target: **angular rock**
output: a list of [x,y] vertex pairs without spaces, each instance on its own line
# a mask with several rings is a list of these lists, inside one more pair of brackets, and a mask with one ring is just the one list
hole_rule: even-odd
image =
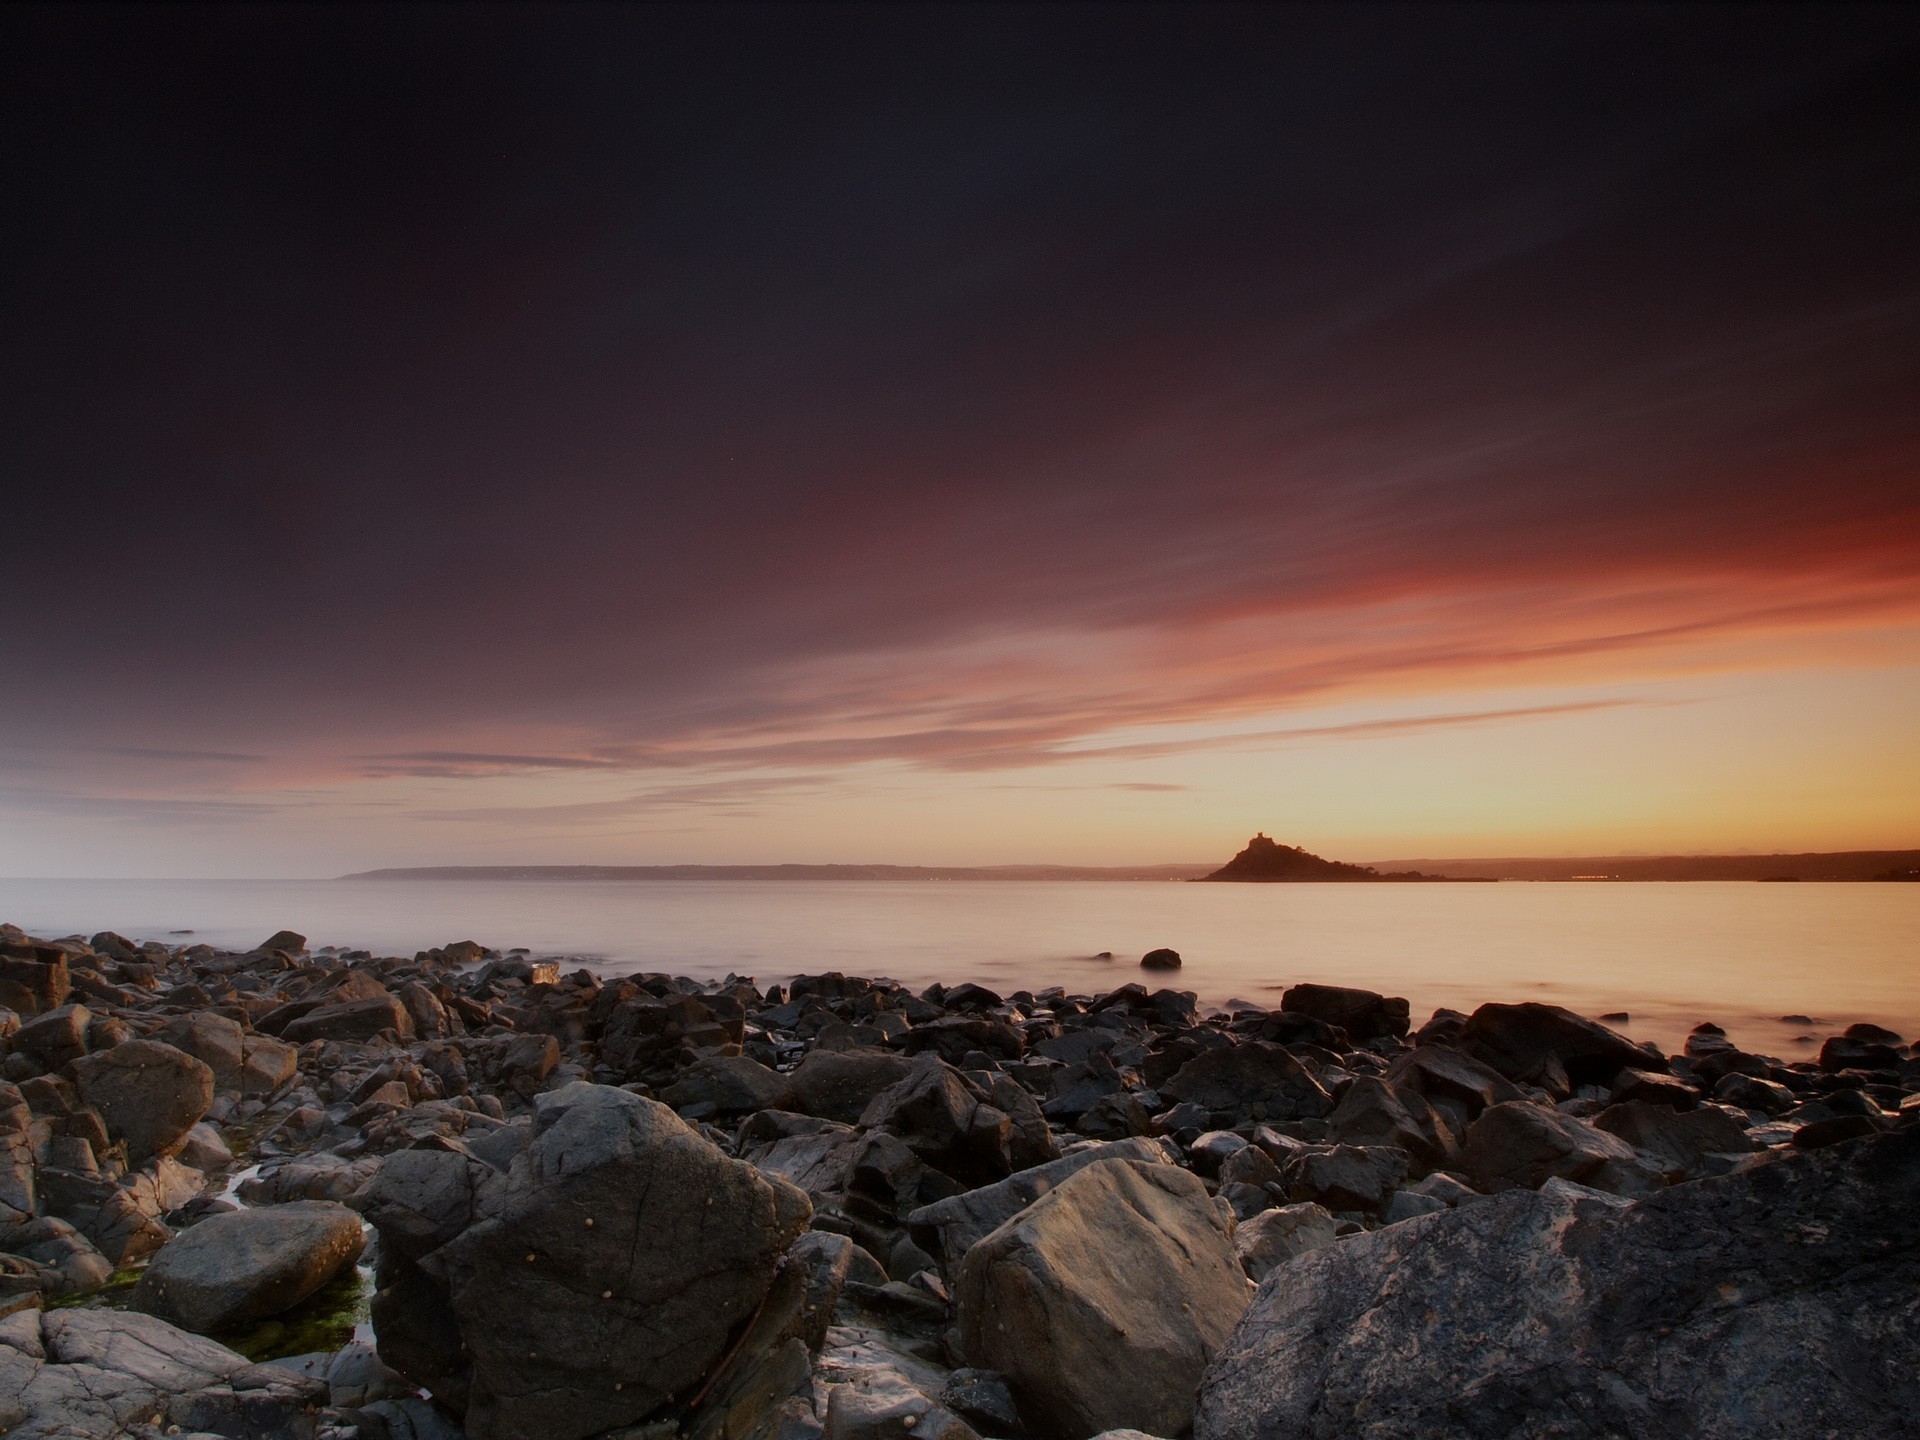
[[1239,1266],[1226,1224],[1197,1177],[1172,1166],[1108,1160],[1085,1167],[969,1250],[955,1288],[964,1351],[970,1363],[1004,1373],[1023,1412],[1072,1440],[1126,1424],[1175,1435],[1189,1424],[1193,1387],[1246,1306],[1250,1288]]
[[909,1058],[875,1051],[832,1051],[816,1049],[808,1053],[788,1076],[792,1089],[792,1108],[798,1112],[846,1124],[856,1123],[877,1094],[904,1079],[914,1064]]
[[1322,1205],[1308,1202],[1272,1208],[1241,1222],[1234,1231],[1234,1246],[1244,1271],[1255,1284],[1261,1283],[1277,1267],[1310,1250],[1333,1243],[1337,1234],[1337,1221]]
[[786,1109],[791,1105],[792,1087],[789,1078],[746,1056],[705,1057],[683,1071],[680,1079],[660,1096],[664,1102],[677,1110],[697,1105],[711,1106],[706,1113],[737,1117],[765,1109]]
[[87,1030],[94,1014],[84,1005],[66,1003],[25,1021],[13,1035],[11,1043],[13,1049],[32,1057],[48,1070],[58,1070],[87,1051]]
[[357,1202],[360,1214],[379,1231],[383,1243],[415,1261],[440,1248],[495,1211],[508,1183],[504,1174],[462,1149],[410,1149],[388,1155]]
[[966,1185],[988,1184],[1013,1172],[1011,1118],[987,1101],[975,1085],[936,1054],[922,1054],[908,1076],[875,1097],[861,1116],[861,1128],[885,1130],[899,1136],[916,1157]]
[[166,1319],[181,1328],[209,1335],[282,1313],[315,1292],[358,1259],[363,1247],[362,1223],[357,1213],[334,1203],[307,1201],[212,1215],[169,1242],[153,1258],[129,1301],[131,1308]]
[[1018,1172],[1001,1181],[920,1208],[906,1217],[910,1229],[935,1233],[948,1274],[956,1274],[961,1261],[972,1246],[1080,1170],[1102,1160],[1125,1160],[1159,1164],[1177,1164],[1178,1156],[1167,1141],[1135,1138],[1089,1146],[1043,1165]]
[[1731,1159],[1763,1148],[1748,1135],[1743,1123],[1721,1107],[1709,1105],[1685,1112],[1641,1099],[1612,1105],[1593,1120],[1595,1128],[1625,1140],[1671,1179],[1695,1178],[1708,1172],[1709,1156],[1727,1157],[1722,1169],[1730,1167]]
[[1615,1081],[1609,1099],[1612,1105],[1635,1101],[1664,1105],[1671,1109],[1684,1111],[1695,1109],[1699,1102],[1699,1092],[1690,1084],[1676,1076],[1639,1069],[1624,1069]]
[[1328,1122],[1328,1137],[1347,1145],[1394,1146],[1406,1152],[1422,1171],[1444,1163],[1456,1143],[1444,1120],[1415,1092],[1400,1093],[1388,1082],[1373,1076],[1357,1076],[1343,1093]]
[[1311,1149],[1292,1159],[1285,1168],[1282,1182],[1293,1201],[1317,1203],[1331,1210],[1378,1213],[1409,1171],[1408,1153],[1396,1147],[1342,1145]]
[[1215,1115],[1246,1115],[1255,1120],[1289,1120],[1326,1117],[1334,1106],[1325,1088],[1282,1046],[1253,1040],[1235,1046],[1207,1050],[1191,1059],[1159,1087],[1163,1094],[1177,1101],[1199,1104]]
[[1870,1141],[1777,1160],[1626,1203],[1556,1182],[1540,1193],[1521,1191],[1347,1240],[1297,1259],[1265,1285],[1202,1384],[1194,1440],[1479,1440],[1544,1436],[1631,1436],[1638,1440],[1783,1440],[1908,1434],[1919,1411],[1920,1275],[1920,1130],[1903,1130]]
[[287,1023],[280,1033],[285,1040],[297,1044],[316,1039],[362,1042],[374,1039],[384,1031],[392,1031],[404,1040],[413,1036],[412,1019],[401,1001],[383,990],[378,996],[323,1005]]
[[1535,1189],[1555,1177],[1606,1189],[1642,1193],[1655,1184],[1630,1144],[1578,1119],[1525,1102],[1505,1102],[1489,1109],[1468,1128],[1462,1148],[1462,1166],[1478,1190],[1491,1194],[1517,1187]]
[[129,1162],[136,1164],[174,1149],[206,1114],[214,1095],[214,1074],[205,1063],[170,1045],[143,1038],[82,1057],[73,1063],[72,1072],[79,1095],[87,1106],[99,1112],[111,1133],[126,1142]]
[[1624,1036],[1561,1007],[1534,1002],[1483,1005],[1473,1012],[1461,1033],[1460,1046],[1512,1080],[1538,1085],[1562,1096],[1571,1088],[1589,1084],[1611,1087],[1623,1069],[1663,1072],[1669,1068],[1665,1058],[1638,1046]]
[[[538,1097],[533,1141],[515,1161],[497,1211],[420,1261],[427,1276],[444,1287],[444,1306],[468,1358],[466,1429],[473,1440],[569,1440],[637,1422],[708,1373],[772,1286],[777,1259],[806,1227],[811,1210],[803,1193],[721,1153],[664,1106],[621,1090],[577,1082]],[[396,1359],[376,1311],[381,1356],[407,1374],[407,1357]]]
[[179,1021],[167,1028],[162,1037],[170,1044],[204,1062],[213,1072],[216,1091],[237,1095],[242,1089],[246,1036],[240,1025],[229,1017],[212,1012],[202,1011]]
[[1370,990],[1308,983],[1288,987],[1281,998],[1283,1011],[1307,1015],[1344,1030],[1355,1043],[1377,1038],[1406,1036],[1410,1022],[1409,1003],[1404,998],[1386,997]]

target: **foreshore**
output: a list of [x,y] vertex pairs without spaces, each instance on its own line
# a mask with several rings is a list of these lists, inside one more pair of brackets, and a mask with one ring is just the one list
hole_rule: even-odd
[[1796,1062],[1745,1052],[1708,1024],[1671,1055],[1549,1004],[1495,1004],[1415,1018],[1404,1000],[1354,988],[1295,984],[1271,1007],[1202,1011],[1167,951],[1098,995],[898,984],[825,973],[775,985],[594,972],[460,941],[402,958],[320,948],[285,930],[242,952],[101,933],[50,939],[0,925],[0,1426],[15,1436],[476,1437],[480,1440],[879,1440],[883,1437],[1348,1436],[1385,1440],[1542,1433],[1560,1415],[1596,1434],[1899,1433],[1919,1410],[1920,1053],[1902,1035],[1856,1024]]

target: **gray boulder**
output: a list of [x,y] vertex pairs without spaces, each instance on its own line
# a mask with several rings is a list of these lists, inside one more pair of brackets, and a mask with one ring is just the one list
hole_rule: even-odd
[[1657,1051],[1644,1050],[1619,1033],[1564,1008],[1536,1002],[1483,1005],[1472,1013],[1461,1032],[1460,1046],[1512,1080],[1538,1085],[1561,1097],[1580,1085],[1612,1086],[1625,1069],[1665,1073],[1670,1066]]
[[356,1212],[329,1202],[304,1201],[285,1205],[228,1212],[208,1217],[167,1243],[152,1260],[129,1301],[132,1309],[157,1316],[199,1334],[213,1334],[281,1313],[305,1299],[357,1260],[363,1247],[362,1223]]
[[1302,1255],[1268,1281],[1208,1374],[1201,1391],[1194,1440],[1532,1440],[1548,1436],[1630,1436],[1637,1440],[1801,1440],[1810,1436],[1908,1435],[1920,1410],[1920,1307],[1920,1227],[1920,1128],[1770,1161],[1630,1203],[1555,1181],[1539,1194],[1519,1190]]
[[812,1211],[803,1192],[724,1155],[665,1106],[610,1087],[575,1082],[537,1098],[533,1141],[515,1159],[496,1209],[395,1279],[413,1287],[408,1302],[374,1310],[381,1357],[451,1401],[465,1391],[467,1433],[476,1440],[569,1440],[636,1423],[707,1376],[771,1289],[779,1257],[806,1227]]
[[962,1264],[955,1289],[964,1352],[970,1364],[1004,1373],[1023,1412],[1069,1440],[1128,1424],[1172,1435],[1187,1428],[1197,1381],[1248,1303],[1250,1288],[1235,1255],[1227,1223],[1197,1176],[1173,1166],[1110,1159],[1087,1166],[971,1248]]
[[129,1162],[137,1165],[153,1157],[171,1152],[206,1114],[214,1097],[214,1073],[205,1063],[168,1044],[140,1038],[79,1058],[70,1067],[83,1104],[99,1112],[110,1133],[126,1142]]
[[1683,1180],[1730,1167],[1741,1156],[1763,1148],[1748,1135],[1745,1125],[1725,1109],[1713,1104],[1682,1112],[1660,1102],[1636,1099],[1613,1105],[1594,1118],[1594,1127],[1626,1141],[1671,1180]]
[[33,1058],[48,1070],[58,1070],[87,1051],[87,1027],[95,1016],[84,1004],[65,1004],[25,1021],[11,1038],[11,1048]]
[[708,1115],[740,1116],[764,1109],[785,1109],[789,1105],[792,1087],[789,1078],[746,1056],[713,1056],[700,1059],[684,1071],[674,1085],[664,1092],[661,1100],[677,1110],[706,1105]]
[[386,1031],[392,1031],[403,1040],[411,1039],[414,1032],[410,1013],[398,998],[382,990],[379,995],[323,1005],[288,1022],[280,1035],[287,1041],[297,1045],[313,1039],[359,1042],[371,1040]]
[[906,1077],[914,1064],[909,1058],[875,1051],[833,1051],[817,1049],[810,1051],[789,1076],[792,1088],[792,1108],[799,1112],[846,1124],[856,1123],[875,1096]]

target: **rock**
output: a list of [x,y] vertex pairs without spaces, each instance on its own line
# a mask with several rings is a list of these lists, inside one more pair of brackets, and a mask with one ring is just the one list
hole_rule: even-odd
[[1174,1100],[1200,1104],[1217,1117],[1249,1115],[1253,1120],[1288,1120],[1326,1117],[1334,1105],[1325,1088],[1283,1046],[1251,1040],[1234,1046],[1206,1050],[1187,1062],[1159,1088]]
[[1399,1094],[1416,1093],[1431,1104],[1455,1107],[1462,1119],[1471,1120],[1491,1105],[1527,1098],[1512,1082],[1483,1062],[1447,1045],[1425,1043],[1393,1060],[1384,1076]]
[[1408,1153],[1396,1147],[1339,1145],[1305,1151],[1289,1162],[1283,1173],[1283,1183],[1292,1201],[1317,1203],[1331,1210],[1378,1213],[1409,1170]]
[[1563,1097],[1574,1087],[1590,1084],[1611,1087],[1623,1069],[1663,1072],[1669,1068],[1666,1060],[1602,1025],[1557,1006],[1530,1002],[1519,1004],[1485,1004],[1473,1012],[1461,1033],[1460,1048],[1474,1055],[1510,1079],[1537,1085]]
[[873,1051],[830,1051],[817,1049],[809,1052],[788,1076],[792,1089],[791,1107],[798,1112],[846,1124],[856,1123],[876,1095],[905,1078],[914,1062],[905,1057]]
[[935,1233],[948,1273],[955,1274],[968,1249],[1083,1168],[1103,1160],[1125,1160],[1164,1164],[1176,1164],[1178,1157],[1166,1141],[1136,1138],[1085,1147],[1041,1166],[1023,1170],[992,1185],[980,1187],[918,1209],[907,1216],[907,1224],[915,1230]]
[[200,1122],[191,1128],[176,1156],[180,1163],[203,1174],[223,1170],[232,1164],[233,1156],[229,1148],[213,1126]]
[[1743,1440],[1908,1434],[1919,1411],[1920,1265],[1920,1130],[1903,1130],[1867,1142],[1784,1158],[1666,1191],[1632,1205],[1557,1182],[1540,1193],[1521,1191],[1347,1240],[1299,1258],[1265,1284],[1202,1384],[1194,1440],[1485,1440],[1489,1437],[1632,1436],[1642,1440]]
[[1390,998],[1368,990],[1306,983],[1292,986],[1283,993],[1281,1007],[1284,1011],[1307,1015],[1344,1030],[1355,1043],[1383,1037],[1401,1037],[1408,1033],[1410,1018],[1409,1003],[1403,998]]
[[705,1057],[683,1071],[679,1080],[662,1094],[661,1099],[676,1110],[699,1105],[711,1107],[703,1113],[710,1115],[742,1116],[762,1109],[787,1109],[791,1103],[791,1083],[788,1078],[745,1056]]
[[1712,1157],[1722,1157],[1722,1168],[1729,1168],[1736,1158],[1762,1148],[1748,1136],[1744,1124],[1723,1108],[1711,1105],[1684,1112],[1644,1100],[1634,1100],[1611,1106],[1593,1119],[1595,1128],[1625,1140],[1660,1169],[1669,1180],[1692,1178],[1708,1173]]
[[943,1403],[961,1418],[985,1428],[990,1435],[1017,1434],[1025,1428],[1004,1377],[992,1371],[963,1367],[952,1372],[940,1397]]
[[[737,1327],[755,1312],[773,1283],[777,1259],[806,1227],[811,1210],[802,1192],[727,1157],[662,1105],[613,1088],[576,1082],[537,1097],[533,1141],[515,1161],[496,1212],[420,1260],[421,1273],[442,1296],[375,1310],[381,1358],[442,1394],[467,1390],[466,1429],[473,1440],[569,1440],[636,1423],[704,1377],[722,1356]],[[467,1374],[417,1373],[438,1315],[444,1315],[472,1367]]]
[[1467,1130],[1462,1149],[1462,1166],[1478,1190],[1491,1194],[1517,1187],[1535,1189],[1554,1176],[1618,1193],[1642,1194],[1657,1185],[1658,1179],[1639,1159],[1631,1145],[1576,1118],[1524,1102],[1504,1102],[1487,1110]]
[[179,1434],[245,1436],[252,1440],[304,1440],[313,1433],[309,1411],[325,1399],[324,1385],[252,1365],[240,1355],[151,1316],[105,1310],[68,1309],[41,1316],[36,1312],[8,1318],[0,1332],[0,1424],[20,1440],[114,1440],[131,1435]]
[[1793,1108],[1797,1101],[1792,1091],[1777,1082],[1737,1073],[1730,1073],[1720,1079],[1712,1091],[1716,1100],[1748,1110],[1771,1116],[1781,1115]]
[[403,1040],[413,1037],[413,1025],[405,1006],[394,996],[383,991],[379,996],[345,1001],[321,1006],[287,1023],[280,1035],[289,1042],[299,1045],[313,1039],[363,1042],[373,1039],[390,1030]]
[[1381,1213],[1383,1223],[1390,1225],[1429,1214],[1441,1212],[1449,1208],[1444,1199],[1409,1188],[1402,1188],[1394,1192]]
[[1172,970],[1182,968],[1182,958],[1178,952],[1170,948],[1161,947],[1148,952],[1142,957],[1140,964],[1142,968],[1152,970]]
[[354,1262],[363,1248],[361,1217],[339,1204],[308,1201],[213,1215],[172,1240],[153,1258],[129,1301],[132,1308],[201,1334],[214,1334],[281,1313],[308,1297]]
[[1236,1253],[1245,1272],[1254,1283],[1259,1284],[1277,1267],[1310,1250],[1333,1243],[1337,1232],[1337,1221],[1323,1206],[1313,1203],[1298,1203],[1266,1210],[1240,1223],[1235,1229],[1233,1238]]
[[214,1074],[205,1063],[168,1044],[142,1038],[73,1061],[72,1071],[78,1092],[85,1105],[99,1112],[111,1133],[126,1142],[129,1162],[136,1164],[174,1149],[206,1114],[214,1096]]
[[1422,1172],[1444,1162],[1456,1144],[1444,1120],[1415,1092],[1400,1093],[1388,1081],[1364,1075],[1356,1077],[1343,1093],[1328,1122],[1328,1137],[1345,1144],[1395,1147],[1407,1153]]
[[909,1435],[916,1440],[978,1440],[977,1432],[897,1372],[872,1368],[826,1387],[826,1414],[822,1440],[901,1440]]
[[496,1211],[508,1184],[505,1175],[462,1148],[401,1150],[387,1157],[369,1183],[358,1205],[361,1215],[380,1232],[382,1243],[416,1261],[441,1247]]
[[65,1004],[72,988],[67,959],[61,952],[45,946],[8,944],[0,948],[0,1004],[22,1016],[34,1016]]
[[239,1024],[226,1016],[204,1010],[174,1023],[163,1032],[164,1040],[206,1064],[213,1072],[216,1091],[238,1095],[242,1089],[246,1036]]
[[308,944],[306,936],[284,929],[275,933],[256,947],[255,953],[262,953],[270,951],[282,951],[289,955],[298,956],[306,953]]
[[875,1097],[861,1116],[861,1128],[885,1130],[900,1137],[916,1157],[966,1185],[987,1184],[1006,1176],[1015,1169],[1012,1157],[1013,1125],[1007,1113],[990,1104],[968,1079],[933,1053],[920,1056],[907,1076]]
[[1674,1110],[1687,1111],[1697,1107],[1700,1097],[1693,1086],[1673,1075],[1631,1068],[1622,1070],[1613,1085],[1609,1103],[1616,1105],[1634,1101],[1663,1105]]
[[13,1050],[29,1055],[49,1070],[58,1070],[87,1051],[87,1028],[94,1014],[84,1005],[66,1003],[25,1021],[13,1036],[11,1042]]
[[36,1193],[33,1118],[29,1107],[18,1087],[0,1081],[0,1225],[26,1220],[36,1214],[39,1208]]
[[1175,1435],[1187,1427],[1198,1377],[1243,1311],[1249,1292],[1225,1223],[1198,1178],[1173,1166],[1106,1159],[1080,1170],[973,1247],[960,1268],[956,1289],[963,1350],[970,1364],[1004,1373],[1023,1412],[1072,1440],[1128,1424]]

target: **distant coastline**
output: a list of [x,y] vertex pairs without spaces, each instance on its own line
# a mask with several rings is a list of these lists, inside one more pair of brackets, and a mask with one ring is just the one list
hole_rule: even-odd
[[[639,866],[571,865],[437,866],[382,868],[338,877],[356,881],[471,881],[636,882],[778,880],[786,881],[1188,881],[1216,872],[1217,862],[1104,867],[1051,865],[958,866],[951,867],[874,864],[689,865]],[[1385,872],[1417,871],[1440,879],[1483,878],[1520,881],[1831,881],[1920,880],[1920,849],[1905,850],[1709,856],[1597,856],[1566,858],[1514,857],[1374,861],[1372,867]]]

